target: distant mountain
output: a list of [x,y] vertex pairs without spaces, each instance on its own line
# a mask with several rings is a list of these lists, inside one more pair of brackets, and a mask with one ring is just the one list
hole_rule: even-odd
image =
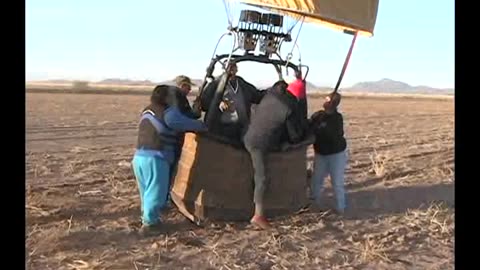
[[100,84],[115,85],[146,85],[144,86],[154,85],[154,83],[148,80],[134,80],[124,79],[114,78],[111,78],[96,82],[96,83]]
[[[316,91],[318,91],[320,87],[319,87],[311,82],[306,81],[308,82],[307,83],[306,88],[307,92]],[[266,89],[272,86],[275,82],[273,82],[270,84],[265,83],[259,84],[255,84],[256,87],[260,89]]]
[[52,79],[54,80],[49,80],[43,81],[43,82],[55,84],[69,84],[73,82],[72,80],[68,80],[56,79],[58,80]]
[[382,79],[382,80],[370,82],[361,82],[356,84],[349,88],[342,88],[343,91],[350,92],[357,92],[380,93],[404,93],[427,94],[454,94],[454,89],[446,88],[434,88],[426,86],[412,86],[406,83],[389,79]]
[[362,82],[358,83],[351,87],[352,89],[365,90],[376,92],[384,91],[395,92],[413,88],[408,84],[403,82],[391,80],[389,79],[383,79],[378,81],[372,82]]
[[[345,88],[341,87],[339,91],[346,92],[384,93],[416,94],[433,94],[454,95],[454,89],[448,88],[435,88],[427,86],[412,86],[403,82],[385,78],[378,81],[361,82],[356,84],[351,87]],[[174,79],[161,82],[153,82],[149,80],[135,80],[115,78],[110,78],[93,83],[111,85],[123,85],[152,86],[160,84],[175,85]],[[307,92],[327,92],[332,91],[333,88],[329,87],[320,87],[311,82],[307,82]],[[74,80],[47,80],[38,82],[43,82],[55,84],[70,84],[74,82]],[[203,79],[192,79],[193,83],[200,87],[203,82]],[[270,87],[268,84],[258,84],[257,87],[263,89]]]
[[319,87],[316,85],[312,83],[307,81],[306,86],[306,90],[307,92],[318,91],[320,87]]
[[[307,82],[307,91],[313,91],[319,88],[314,84],[310,82]],[[260,89],[265,89],[271,87],[271,85],[273,85],[274,82],[271,83],[273,84],[269,85],[269,84],[262,83],[264,84],[256,84],[254,85]],[[203,79],[191,79],[193,83],[197,85],[197,86],[201,86],[203,82]],[[175,85],[175,83],[174,79],[166,81],[165,81],[158,83],[160,84]]]
[[[175,85],[176,83],[175,84],[175,79],[170,79],[172,80],[164,81],[157,84]],[[199,87],[203,82],[203,80],[199,79],[192,79],[191,77],[191,80],[193,83]]]

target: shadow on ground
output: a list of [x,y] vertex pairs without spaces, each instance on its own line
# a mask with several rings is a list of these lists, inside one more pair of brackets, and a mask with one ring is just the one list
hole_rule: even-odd
[[[351,192],[347,194],[347,201],[349,209],[346,219],[369,219],[378,216],[399,214],[404,213],[409,209],[419,209],[428,208],[432,202],[444,202],[449,208],[454,208],[454,183],[449,184],[441,184],[422,186],[416,186],[384,188],[374,188],[367,190],[357,191]],[[334,205],[334,196],[328,196],[325,201],[327,206],[330,207]]]

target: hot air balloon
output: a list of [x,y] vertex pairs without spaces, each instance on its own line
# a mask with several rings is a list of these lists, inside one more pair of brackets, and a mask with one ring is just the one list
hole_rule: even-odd
[[[357,36],[373,37],[379,1],[374,0],[223,0],[228,20],[227,31],[221,36],[216,45],[194,105],[201,108],[201,98],[203,91],[213,79],[213,73],[218,63],[223,70],[210,107],[219,106],[229,74],[225,71],[231,61],[238,63],[246,61],[273,65],[280,79],[291,73],[305,81],[309,73],[309,67],[301,62],[301,56],[298,41],[302,26],[306,23],[324,26],[352,35],[352,41],[334,91],[338,90],[349,61]],[[248,220],[253,212],[253,171],[249,155],[244,149],[233,147],[225,140],[204,134],[187,134],[171,193],[172,199],[179,209],[186,217],[199,224],[206,220]],[[308,202],[307,191],[306,150],[311,141],[307,138],[305,142],[289,147],[287,151],[271,152],[267,158],[268,191],[264,197],[267,216],[273,216],[291,213],[305,207]],[[218,45],[228,36],[232,41],[231,50],[221,54],[217,54]],[[287,55],[280,54],[282,46],[290,46]],[[234,14],[233,9],[241,6],[240,14]],[[294,52],[299,54],[298,63],[293,60]],[[213,119],[203,119],[208,126]],[[297,36],[292,36],[293,30],[298,28]]]

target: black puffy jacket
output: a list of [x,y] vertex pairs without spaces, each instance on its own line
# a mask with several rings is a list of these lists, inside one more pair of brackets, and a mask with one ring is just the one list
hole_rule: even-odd
[[344,138],[343,119],[342,114],[337,111],[330,114],[328,114],[323,110],[314,113],[310,120],[311,129],[315,136],[314,150],[316,154],[325,155],[335,154],[345,150],[347,146],[346,139]]

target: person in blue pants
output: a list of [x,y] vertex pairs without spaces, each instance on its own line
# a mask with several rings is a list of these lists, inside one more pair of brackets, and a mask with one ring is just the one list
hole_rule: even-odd
[[176,92],[175,86],[160,85],[155,87],[150,99],[151,103],[142,112],[138,132],[137,147],[132,161],[133,169],[137,182],[140,195],[142,216],[142,225],[141,232],[145,235],[161,231],[160,211],[165,205],[169,190],[170,170],[176,155],[179,134],[186,132],[206,131],[206,127],[202,121],[192,119],[182,114],[177,106],[169,106],[173,97],[171,94]]
[[347,143],[344,136],[343,119],[342,114],[338,112],[337,108],[341,99],[341,95],[335,92],[327,96],[323,105],[324,109],[316,112],[311,116],[311,127],[315,136],[314,150],[315,154],[314,167],[314,171],[312,176],[311,187],[312,196],[316,207],[320,207],[320,196],[322,192],[325,176],[330,175],[336,199],[336,210],[338,214],[344,214],[346,207],[345,182],[345,170],[347,163]]

